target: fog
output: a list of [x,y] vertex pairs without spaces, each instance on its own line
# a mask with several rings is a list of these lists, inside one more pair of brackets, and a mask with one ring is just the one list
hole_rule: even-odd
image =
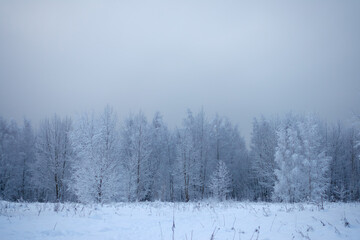
[[187,108],[197,111],[203,107],[210,118],[217,113],[228,118],[238,126],[243,135],[249,140],[252,119],[262,114],[270,116],[290,111],[301,112],[315,112],[331,120],[349,117],[355,112],[360,112],[360,1],[158,1],[0,1],[0,116],[21,121],[24,116],[36,122],[55,113],[72,116],[87,110],[101,111],[106,104],[113,106],[120,118],[142,109],[150,119],[155,111],[160,111],[170,126],[180,125]]

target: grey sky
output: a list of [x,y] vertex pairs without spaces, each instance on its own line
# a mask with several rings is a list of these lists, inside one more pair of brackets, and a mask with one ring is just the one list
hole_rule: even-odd
[[19,120],[26,116],[35,122],[54,113],[70,116],[88,110],[100,111],[106,104],[112,105],[121,118],[140,109],[150,117],[158,109],[170,126],[180,125],[187,108],[197,111],[203,106],[210,117],[217,113],[228,117],[237,124],[244,135],[248,138],[251,128],[252,118],[261,114],[271,115],[288,111],[314,111],[333,119],[351,115],[351,111],[359,111],[360,94],[360,1],[167,1],[0,1],[0,115]]

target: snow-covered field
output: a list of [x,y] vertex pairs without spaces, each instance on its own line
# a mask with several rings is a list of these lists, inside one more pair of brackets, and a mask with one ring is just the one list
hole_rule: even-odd
[[[146,203],[117,203],[106,205],[84,205],[72,203],[61,204],[45,203],[12,203],[0,201],[0,239],[6,240],[15,239],[145,239],[157,239],[162,240],[173,239],[243,239],[247,240],[264,239],[327,239],[360,239],[360,203],[326,203],[321,211],[317,205],[307,204],[280,204],[233,202],[164,203],[160,202]],[[173,220],[176,226],[173,230]]]

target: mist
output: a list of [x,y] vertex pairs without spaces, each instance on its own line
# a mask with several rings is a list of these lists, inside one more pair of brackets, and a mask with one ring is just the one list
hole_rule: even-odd
[[262,114],[271,116],[289,111],[302,112],[315,112],[330,120],[347,118],[359,112],[360,92],[360,1],[151,1],[0,1],[0,115],[20,121],[25,116],[35,122],[54,113],[72,116],[87,110],[101,111],[106,104],[110,104],[121,118],[129,113],[141,110],[150,118],[155,111],[160,111],[171,127],[180,125],[187,108],[197,111],[203,107],[210,117],[217,113],[228,118],[237,125],[247,140],[250,136],[252,119]]

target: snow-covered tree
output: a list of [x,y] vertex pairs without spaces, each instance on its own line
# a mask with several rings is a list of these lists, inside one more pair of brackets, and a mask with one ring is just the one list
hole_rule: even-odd
[[276,165],[274,160],[275,156],[276,140],[276,131],[275,124],[268,121],[263,117],[260,120],[254,119],[253,124],[253,128],[251,142],[251,149],[252,171],[253,176],[252,177],[255,181],[255,185],[253,190],[255,191],[256,198],[267,201],[271,200],[271,195],[272,195],[275,182],[275,176],[274,172],[276,168]]
[[347,176],[349,192],[349,197],[352,201],[360,199],[360,160],[358,156],[360,152],[360,150],[357,146],[357,142],[359,141],[357,132],[356,128],[352,126],[348,128],[346,133],[345,140],[345,163],[347,166],[346,170],[347,172]]
[[33,192],[34,194],[31,178],[31,173],[30,171],[31,167],[34,163],[35,158],[34,151],[35,138],[29,121],[24,119],[24,126],[21,128],[18,127],[16,122],[12,120],[9,124],[5,119],[0,118],[0,197],[9,200],[17,200],[21,199],[26,200],[34,200]]
[[84,114],[77,122],[71,138],[76,156],[73,161],[73,184],[72,189],[81,202],[97,202],[101,203],[115,200],[119,197],[120,181],[120,168],[118,152],[119,137],[117,127],[117,118],[111,107],[107,106],[104,110],[103,114],[96,118],[93,113],[92,115]]
[[21,192],[21,174],[22,164],[20,152],[20,130],[14,120],[9,123],[4,119],[0,118],[0,198],[11,200],[16,200],[20,198]]
[[20,128],[15,121],[6,121],[0,117],[0,198],[8,200],[65,201],[79,200],[83,202],[136,201],[152,200],[175,201],[191,201],[219,195],[214,190],[214,176],[219,176],[220,162],[227,168],[228,178],[226,197],[236,199],[290,201],[320,201],[324,196],[334,201],[356,201],[360,199],[360,137],[358,127],[342,123],[328,126],[313,116],[287,115],[281,123],[263,118],[254,120],[250,155],[237,127],[226,118],[217,116],[209,121],[203,109],[194,115],[189,109],[181,127],[172,131],[168,129],[160,114],[156,113],[152,121],[148,123],[143,113],[129,116],[124,122],[122,128],[118,130],[116,114],[107,106],[102,114],[83,114],[72,129],[71,119],[62,119],[58,116],[42,121],[35,136],[28,120]]
[[331,200],[335,201],[339,200],[343,201],[347,201],[352,200],[351,193],[351,171],[352,173],[351,164],[352,160],[355,153],[353,146],[353,141],[351,140],[354,136],[354,129],[347,127],[343,124],[339,122],[330,129],[328,135],[327,140],[328,152],[331,157],[331,160],[329,165],[330,179],[329,196]]
[[211,177],[209,187],[213,195],[213,197],[219,200],[224,200],[228,197],[230,192],[231,192],[231,177],[229,172],[224,162],[220,160],[218,163],[216,168]]
[[70,179],[69,171],[70,169],[70,161],[72,154],[72,149],[69,136],[71,128],[71,121],[69,118],[61,119],[56,115],[51,119],[46,119],[41,123],[36,143],[36,161],[33,169],[33,181],[39,191],[41,199],[49,201],[64,201],[65,196],[68,192],[68,188],[67,184]]
[[73,184],[71,187],[72,190],[81,202],[100,202],[99,195],[101,196],[103,194],[98,192],[98,188],[99,184],[97,177],[98,164],[97,147],[97,124],[94,115],[83,114],[75,123],[74,131],[72,132],[71,137],[72,142],[75,155],[73,161]]
[[35,138],[33,130],[31,124],[29,120],[24,119],[24,124],[21,133],[20,140],[20,144],[19,148],[20,152],[21,163],[19,171],[21,171],[21,184],[20,197],[25,200],[34,200],[35,195],[34,188],[33,188],[31,179],[32,179],[31,167],[35,162]]
[[178,131],[177,136],[176,152],[177,156],[176,160],[177,164],[177,187],[181,194],[181,200],[188,201],[191,199],[195,199],[199,194],[199,190],[201,185],[201,181],[199,173],[200,167],[198,152],[194,149],[193,140],[190,133],[188,129],[182,129]]
[[308,115],[303,121],[298,123],[301,141],[302,141],[303,149],[302,158],[303,156],[302,162],[304,169],[304,176],[307,179],[306,188],[304,193],[309,201],[320,201],[323,197],[328,188],[330,181],[328,174],[330,160],[331,158],[326,155],[326,149],[322,143],[323,142],[322,137],[319,130],[319,126],[313,115]]
[[177,164],[178,180],[177,185],[181,192],[181,199],[188,201],[192,199],[199,199],[203,198],[206,191],[206,184],[210,174],[209,167],[208,165],[210,144],[209,139],[210,134],[209,131],[209,126],[205,118],[205,113],[202,111],[194,117],[192,112],[188,109],[186,118],[183,121],[182,128],[177,130],[176,136],[177,140],[176,148],[177,158],[176,157]]
[[250,164],[244,139],[240,135],[238,128],[231,123],[228,119],[216,116],[212,122],[211,143],[211,155],[209,167],[213,172],[216,167],[218,162],[221,160],[225,162],[229,169],[231,177],[231,198],[240,199],[248,198],[250,189],[249,182],[249,176]]
[[211,125],[208,121],[205,114],[203,107],[194,117],[192,124],[193,124],[192,128],[192,132],[194,139],[194,148],[197,149],[199,159],[197,161],[199,162],[200,166],[199,172],[201,185],[200,188],[200,194],[201,194],[200,198],[202,199],[208,195],[209,191],[207,188],[207,184],[210,177],[211,161],[210,153],[211,143],[210,137],[211,135]]
[[124,169],[125,185],[125,194],[128,201],[135,201],[150,200],[150,188],[152,180],[151,175],[150,164],[151,146],[150,138],[151,139],[150,129],[145,116],[141,111],[136,116],[131,115],[126,119],[121,132],[121,161]]
[[329,179],[327,173],[330,159],[326,154],[318,124],[312,116],[303,117],[288,115],[280,127],[278,133],[278,141],[275,156],[275,161],[280,169],[276,169],[275,172],[277,179],[274,190],[274,198],[278,200],[294,202],[309,200],[312,201],[318,201],[322,199],[329,183]]
[[279,168],[274,171],[277,178],[274,188],[274,192],[273,199],[289,202],[294,202],[304,200],[304,195],[302,194],[305,190],[306,180],[304,176],[302,164],[302,146],[297,125],[297,118],[291,114],[288,115],[279,128],[277,132],[277,144],[275,156],[275,161]]
[[7,188],[8,170],[7,166],[8,164],[8,160],[6,150],[6,144],[8,131],[7,128],[7,122],[1,116],[0,118],[0,198],[3,199],[5,198],[5,189]]
[[173,151],[174,145],[171,135],[160,113],[158,112],[155,114],[150,127],[150,142],[151,152],[149,158],[150,185],[149,196],[150,200],[164,200],[168,201],[173,200],[174,178],[174,149]]

